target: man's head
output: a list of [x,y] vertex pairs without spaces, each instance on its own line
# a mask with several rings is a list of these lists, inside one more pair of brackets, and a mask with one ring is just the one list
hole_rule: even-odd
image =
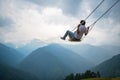
[[81,25],[85,25],[86,24],[85,20],[81,20],[80,23]]

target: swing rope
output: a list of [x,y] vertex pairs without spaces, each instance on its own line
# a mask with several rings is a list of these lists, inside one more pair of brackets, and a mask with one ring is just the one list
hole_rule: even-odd
[[[94,10],[83,20],[87,20],[96,10],[104,1],[105,0],[102,0],[95,8],[96,9],[92,9]],[[75,27],[71,30],[73,31],[77,28]]]
[[[114,7],[120,0],[117,0],[112,6],[99,17],[95,22],[90,25],[91,27],[91,25],[95,25],[102,17]],[[94,11],[105,1],[103,0],[102,0],[94,10],[84,19],[86,20],[94,13],[92,12],[96,12]],[[76,27],[71,30],[73,31],[78,27]],[[93,27],[90,29],[91,30]]]
[[93,11],[83,20],[87,20],[96,10],[104,1],[105,0],[103,0],[96,6],[95,10],[94,8]]
[[102,17],[114,7],[120,0],[117,0],[112,6],[99,17],[94,23],[98,22]]
[[89,31],[92,30],[92,29],[97,22],[106,14],[117,4],[120,0],[118,0],[106,11],[95,21],[93,21],[95,22],[90,25],[91,27]]
[[[93,21],[95,22],[91,24],[90,27],[90,28],[88,32],[89,33],[97,22],[107,13],[117,4],[120,0],[118,0],[107,10],[95,21]],[[81,42],[85,37],[84,35],[83,38],[82,37]]]

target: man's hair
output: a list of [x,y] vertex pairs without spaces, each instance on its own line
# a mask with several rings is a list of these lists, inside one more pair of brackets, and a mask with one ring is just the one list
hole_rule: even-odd
[[85,25],[86,24],[85,20],[81,20],[80,23],[80,24]]

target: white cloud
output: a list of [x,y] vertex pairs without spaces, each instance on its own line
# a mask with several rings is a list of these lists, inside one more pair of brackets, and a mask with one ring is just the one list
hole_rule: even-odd
[[[33,3],[31,3],[21,0],[14,0],[10,1],[8,0],[4,0],[6,1],[2,1],[0,11],[1,16],[3,17],[7,17],[11,18],[14,22],[10,28],[9,26],[0,28],[0,39],[4,40],[5,42],[20,43],[26,43],[36,38],[42,40],[42,41],[57,42],[59,43],[59,41],[61,42],[59,38],[61,36],[65,33],[65,31],[69,29],[70,30],[76,26],[79,22],[79,20],[83,18],[87,15],[89,14],[92,9],[90,1],[83,1],[80,5],[80,10],[78,11],[80,14],[82,16],[77,18],[73,16],[69,16],[65,14],[64,14],[63,10],[59,7],[51,7],[45,6],[47,7],[42,7]],[[82,42],[83,43],[93,44],[97,45],[108,44],[115,44],[115,45],[119,44],[120,37],[119,39],[120,33],[120,23],[115,24],[117,23],[112,19],[110,18],[103,18],[97,23],[93,29],[88,35]],[[95,19],[96,18],[91,17],[90,18],[87,22],[88,22],[87,26],[92,23]],[[84,6],[81,5],[86,5]]]
[[[39,6],[32,4],[34,5],[27,5],[21,8],[22,7],[15,6],[18,4],[15,4],[11,3],[13,4],[12,7],[8,8],[10,9],[9,16],[10,17],[14,20],[15,23],[12,28],[15,29],[11,32],[4,33],[7,31],[3,29],[1,29],[2,34],[3,33],[4,37],[3,37],[6,42],[10,42],[25,43],[33,39],[36,39],[37,38],[44,41],[44,40],[48,40],[48,39],[53,37],[57,37],[61,35],[66,31],[64,30],[70,29],[70,25],[75,24],[77,20],[75,18],[67,16],[65,16],[60,8],[52,7],[45,7],[41,9],[43,10],[39,10]],[[7,5],[10,6],[11,2],[10,4]]]
[[115,23],[111,18],[107,18],[103,19],[94,26],[92,30],[89,34],[87,38],[88,39],[85,39],[84,43],[90,43],[96,45],[119,45],[120,44],[119,40],[120,42],[120,34],[119,36],[120,32],[120,24],[119,23]]

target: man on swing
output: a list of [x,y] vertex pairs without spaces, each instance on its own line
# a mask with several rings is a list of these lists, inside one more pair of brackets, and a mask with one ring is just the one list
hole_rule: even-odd
[[69,40],[72,41],[80,41],[84,33],[85,37],[88,33],[89,29],[89,27],[86,28],[85,25],[86,24],[85,20],[81,20],[80,23],[79,25],[78,23],[77,30],[74,32],[69,31],[68,29],[63,37],[60,38],[64,40],[65,40],[67,36],[69,36]]

